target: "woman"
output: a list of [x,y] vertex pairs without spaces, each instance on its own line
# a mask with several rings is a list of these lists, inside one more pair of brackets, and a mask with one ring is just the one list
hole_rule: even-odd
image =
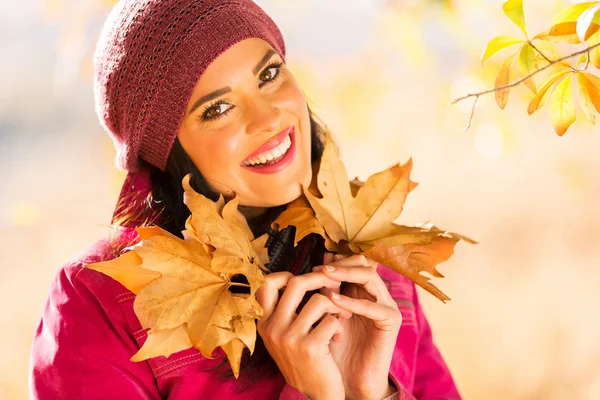
[[[430,328],[419,304],[413,282],[362,256],[345,257],[324,252],[323,242],[317,235],[309,235],[294,248],[292,226],[277,233],[269,225],[311,180],[313,162],[319,161],[323,150],[323,130],[310,111],[303,94],[285,63],[285,44],[277,25],[251,0],[122,0],[114,7],[105,24],[94,57],[96,111],[117,148],[117,165],[128,172],[113,218],[116,231],[58,270],[33,342],[30,378],[33,399],[208,399],[217,398],[302,399],[456,399],[460,398],[449,372],[432,340]],[[255,353],[243,359],[240,378],[235,380],[220,348],[207,360],[195,348],[141,362],[129,361],[148,336],[133,311],[134,294],[112,279],[83,265],[114,258],[138,241],[134,227],[156,224],[180,237],[189,212],[183,203],[182,177],[191,172],[193,189],[214,200],[222,193],[227,199],[238,193],[241,207],[255,234],[269,233],[270,274],[256,296],[265,313],[257,323],[258,336]]]

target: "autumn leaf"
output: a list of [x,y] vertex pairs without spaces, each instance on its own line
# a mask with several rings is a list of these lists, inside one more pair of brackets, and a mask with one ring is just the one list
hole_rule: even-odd
[[577,74],[577,78],[580,102],[583,112],[591,123],[595,125],[596,117],[594,109],[600,114],[600,78],[597,77],[591,74],[581,72]]
[[[537,70],[536,54],[532,46],[527,42],[521,49],[519,53],[517,67],[518,72],[520,77],[524,78],[530,75]],[[537,91],[536,85],[533,76],[524,81],[524,84],[535,94]]]
[[592,9],[598,6],[599,2],[587,2],[573,5],[561,11],[555,15],[550,25],[550,29],[535,36],[535,38],[573,44],[582,43],[586,41],[600,29],[600,15]]
[[576,22],[583,13],[591,7],[592,7],[599,3],[596,1],[591,2],[586,2],[575,4],[562,10],[555,15],[552,20],[551,25],[554,26],[563,23],[572,22]]
[[529,104],[528,109],[529,116],[542,107],[549,96],[551,92],[550,90],[555,84],[558,81],[562,78],[567,74],[573,72],[570,70],[561,70],[553,75],[543,84]]
[[304,197],[289,204],[287,208],[272,224],[273,228],[280,229],[292,225],[296,227],[296,242],[308,234],[315,233],[324,236],[327,250],[347,254],[352,253],[363,254],[407,277],[443,301],[450,299],[429,281],[431,279],[420,272],[426,272],[436,276],[441,276],[434,267],[439,263],[448,259],[453,252],[454,245],[459,239],[474,243],[471,239],[432,227],[407,227],[392,223],[402,211],[406,196],[417,186],[409,178],[412,165],[411,159],[404,165],[398,164],[371,176],[363,183],[357,180],[349,182],[346,170],[335,149],[329,132],[327,132],[327,139],[318,171],[311,184],[317,191],[304,188]]
[[572,81],[571,79],[573,75],[571,74],[559,83],[554,90],[550,98],[549,105],[549,111],[551,122],[553,123],[556,133],[560,136],[564,135],[564,134],[572,123],[576,120],[576,112],[575,105],[573,100]]
[[[265,281],[263,271],[268,260],[265,247],[267,235],[254,239],[246,220],[238,209],[238,197],[234,198],[226,203],[222,197],[215,203],[191,189],[188,175],[181,181],[185,191],[184,200],[191,212],[182,239],[158,227],[138,228],[137,232],[141,241],[122,256],[110,261],[87,265],[87,267],[111,276],[136,294],[134,310],[143,328],[149,329],[147,338],[140,350],[132,356],[131,361],[139,361],[158,356],[168,356],[173,353],[193,346],[199,349],[203,356],[209,358],[216,347],[222,348],[230,362],[234,375],[238,378],[243,349],[247,347],[253,353],[256,337],[255,319],[261,317],[263,310],[255,298],[256,291]],[[248,293],[233,293],[228,289],[233,286],[247,287]],[[242,275],[248,283],[238,282],[234,278]]]
[[109,276],[118,281],[129,290],[136,294],[153,281],[160,277],[160,273],[140,267],[142,266],[142,260],[136,252],[131,251],[113,260],[87,265],[87,268],[99,271]]
[[261,261],[261,257],[254,248],[258,247],[253,244],[254,240],[261,244],[265,241],[265,237],[255,239],[245,219],[238,211],[239,198],[237,196],[225,204],[221,195],[216,203],[197,193],[189,186],[190,175],[188,174],[182,181],[184,189],[184,202],[192,212],[185,225],[188,233],[205,245],[214,247],[233,256],[244,260],[264,271],[268,271]]
[[188,334],[188,329],[187,324],[183,324],[178,327],[165,330],[158,330],[152,329],[148,331],[148,335],[143,345],[140,349],[130,360],[134,362],[142,361],[152,357],[163,356],[167,357],[176,352],[192,347]]
[[504,109],[507,103],[509,94],[510,88],[500,89],[501,88],[508,85],[510,81],[512,65],[515,58],[516,54],[506,59],[499,72],[496,79],[494,87],[498,90],[495,91],[495,98],[498,105],[501,109]]
[[523,43],[524,40],[509,36],[500,36],[491,40],[486,47],[483,54],[481,58],[481,62],[482,64],[499,51],[511,46],[518,44]]
[[523,0],[507,0],[503,5],[503,10],[506,16],[521,29],[525,36],[527,36],[523,7]]
[[582,43],[588,40],[589,36],[593,33],[591,27],[592,24],[596,18],[596,14],[600,14],[600,2],[599,2],[585,10],[577,20],[577,24],[576,29],[577,35]]

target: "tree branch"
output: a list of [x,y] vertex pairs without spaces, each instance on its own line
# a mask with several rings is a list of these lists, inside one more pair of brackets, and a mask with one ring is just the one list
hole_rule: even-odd
[[532,45],[532,47],[538,51],[549,63],[545,66],[512,83],[502,86],[481,92],[469,94],[454,100],[450,103],[453,105],[460,101],[473,97],[476,98],[472,108],[467,127],[466,126],[465,131],[471,126],[476,104],[480,96],[502,90],[514,87],[520,84],[535,75],[547,69],[552,66],[570,58],[587,53],[589,58],[589,52],[595,48],[600,47],[600,43],[598,43],[585,49],[571,54],[556,60],[551,61],[547,58]]

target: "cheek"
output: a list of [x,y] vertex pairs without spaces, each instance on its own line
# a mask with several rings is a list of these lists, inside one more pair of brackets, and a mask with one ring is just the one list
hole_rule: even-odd
[[228,173],[231,169],[236,160],[235,153],[237,146],[237,142],[234,135],[225,131],[217,132],[204,132],[195,136],[189,143],[189,149],[186,149],[192,160],[199,170],[206,178],[213,179],[217,177]]

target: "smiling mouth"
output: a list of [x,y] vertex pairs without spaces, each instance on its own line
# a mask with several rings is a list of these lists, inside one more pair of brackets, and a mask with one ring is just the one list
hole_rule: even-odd
[[283,131],[270,141],[261,146],[241,163],[242,164],[248,167],[260,167],[275,164],[283,159],[286,155],[291,147],[292,143],[290,135],[293,129],[293,126]]

